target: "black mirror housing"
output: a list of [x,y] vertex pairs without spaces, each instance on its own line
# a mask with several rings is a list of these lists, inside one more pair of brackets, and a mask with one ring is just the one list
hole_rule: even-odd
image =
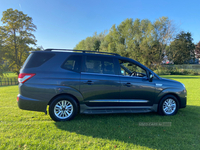
[[154,74],[150,73],[149,76],[149,82],[152,82],[154,77]]

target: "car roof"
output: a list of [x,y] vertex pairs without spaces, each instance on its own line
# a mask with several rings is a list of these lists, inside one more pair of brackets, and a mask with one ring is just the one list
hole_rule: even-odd
[[100,54],[109,55],[120,56],[120,55],[116,53],[104,52],[95,51],[85,50],[81,50],[67,49],[46,49],[43,51],[53,51],[57,52],[55,51],[60,52],[73,52],[88,53]]
[[46,50],[38,51],[31,51],[31,53],[60,53],[75,54],[88,55],[101,56],[116,57],[121,57],[119,54],[106,52],[91,51],[85,50],[80,50],[64,49],[44,49]]
[[80,54],[83,55],[98,56],[110,57],[114,57],[120,59],[126,60],[129,61],[133,61],[137,64],[139,64],[143,66],[144,68],[148,68],[147,67],[141,64],[135,60],[131,59],[132,58],[123,57],[118,54],[114,53],[102,52],[95,51],[81,50],[64,49],[63,49],[46,49],[42,51],[31,51],[31,53],[63,53],[80,55]]

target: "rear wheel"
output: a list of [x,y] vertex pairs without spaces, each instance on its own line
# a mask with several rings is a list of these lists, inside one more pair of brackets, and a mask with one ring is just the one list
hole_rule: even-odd
[[174,115],[177,113],[179,107],[179,103],[176,97],[172,95],[166,95],[166,96],[162,98],[159,104],[158,113],[161,115],[165,115],[169,116]]
[[49,113],[51,118],[55,121],[68,121],[74,118],[78,112],[78,106],[75,100],[71,97],[66,95],[67,96],[62,96],[56,97],[50,105],[49,108]]

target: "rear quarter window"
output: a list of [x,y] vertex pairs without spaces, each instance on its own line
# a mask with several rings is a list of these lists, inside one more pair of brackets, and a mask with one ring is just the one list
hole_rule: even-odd
[[22,68],[26,69],[27,68],[32,68],[41,66],[43,64],[53,57],[55,54],[49,53],[31,53],[25,62]]
[[76,72],[80,72],[81,70],[81,64],[82,56],[80,55],[72,55],[68,57],[66,61],[62,64],[61,68],[72,71]]

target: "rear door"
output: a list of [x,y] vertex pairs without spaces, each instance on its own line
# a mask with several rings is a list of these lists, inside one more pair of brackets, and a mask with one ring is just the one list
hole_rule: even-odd
[[89,106],[109,106],[117,105],[119,100],[120,84],[119,79],[119,75],[117,75],[117,70],[113,57],[105,56],[88,55],[84,57],[83,68],[81,75],[80,91],[82,94],[84,98],[84,102]]

